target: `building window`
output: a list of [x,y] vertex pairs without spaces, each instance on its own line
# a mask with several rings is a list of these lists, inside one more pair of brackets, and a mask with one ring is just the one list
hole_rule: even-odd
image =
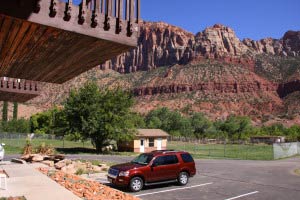
[[149,147],[154,147],[154,138],[149,138]]

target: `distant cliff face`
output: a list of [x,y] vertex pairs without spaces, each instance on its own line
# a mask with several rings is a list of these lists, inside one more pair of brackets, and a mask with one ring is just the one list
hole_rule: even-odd
[[201,59],[222,59],[226,62],[239,63],[244,63],[245,67],[250,69],[254,67],[254,55],[266,53],[272,55],[285,56],[300,56],[300,31],[288,31],[282,39],[276,39],[268,38],[257,41],[249,39],[240,40],[231,28],[219,24],[206,28],[205,30],[194,35],[180,28],[161,22],[156,23],[148,22],[144,22],[141,26],[140,37],[138,43],[138,47],[127,53],[121,55],[103,65],[102,68],[110,68],[122,73],[128,73],[143,70],[150,70],[162,66],[170,66],[176,64],[186,64],[194,60]]
[[180,28],[161,22],[155,23],[143,22],[141,26],[140,35],[137,48],[123,54],[99,67],[112,70],[101,70],[97,67],[73,79],[62,85],[45,85],[40,96],[30,101],[27,105],[40,106],[40,110],[48,109],[52,106],[61,104],[68,95],[71,88],[79,89],[88,80],[95,80],[100,87],[120,87],[133,92],[136,100],[134,108],[137,112],[146,113],[158,107],[164,106],[184,112],[189,111],[205,112],[213,119],[233,114],[250,116],[254,118],[262,118],[262,116],[277,113],[286,113],[285,106],[291,113],[300,109],[300,105],[290,103],[300,95],[293,94],[300,90],[300,32],[289,31],[280,39],[267,38],[257,41],[249,39],[239,40],[231,28],[219,24],[209,27],[195,35]]
[[179,63],[184,63],[190,60],[191,56],[193,56],[189,53],[193,51],[189,49],[194,45],[194,35],[178,27],[172,26],[162,22],[157,23],[142,23],[140,31],[140,35],[137,48],[134,49],[127,53],[121,55],[111,61],[107,62],[103,67],[113,69],[119,72],[124,73],[134,72],[140,70],[147,70],[156,68],[156,67],[172,65]]
[[284,34],[284,35],[282,39],[276,39],[268,38],[257,41],[256,41],[249,39],[244,39],[243,42],[246,45],[257,53],[265,53],[280,56],[291,56],[293,57],[300,56],[300,31],[289,31]]

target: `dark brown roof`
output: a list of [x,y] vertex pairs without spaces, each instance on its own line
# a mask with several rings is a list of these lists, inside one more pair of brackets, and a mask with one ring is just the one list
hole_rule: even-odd
[[137,134],[138,137],[167,137],[170,135],[164,131],[160,129],[137,129],[138,133]]

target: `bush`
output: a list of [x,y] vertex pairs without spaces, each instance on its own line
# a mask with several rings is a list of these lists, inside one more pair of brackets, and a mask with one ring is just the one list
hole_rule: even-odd
[[17,133],[29,133],[30,131],[30,121],[22,118],[23,119],[7,121],[2,121],[0,128],[0,130],[4,132]]
[[54,148],[50,145],[46,145],[44,142],[37,148],[36,153],[38,153],[44,155],[50,155],[54,153]]

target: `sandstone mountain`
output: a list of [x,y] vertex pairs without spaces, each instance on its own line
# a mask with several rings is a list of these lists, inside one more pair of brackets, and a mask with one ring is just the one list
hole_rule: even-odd
[[[142,22],[138,47],[73,79],[62,85],[45,84],[42,95],[26,103],[22,108],[26,109],[30,107],[39,110],[45,110],[54,105],[60,105],[67,96],[71,88],[79,88],[88,80],[97,81],[100,87],[114,87],[118,86],[130,90],[134,93],[136,100],[135,110],[139,112],[144,113],[161,106],[165,106],[179,110],[183,113],[194,111],[204,112],[212,118],[224,118],[230,114],[247,115],[258,121],[264,121],[266,116],[279,115],[297,116],[300,106],[296,103],[292,103],[300,89],[300,31],[289,31],[280,39],[269,38],[256,41],[249,39],[240,40],[231,28],[218,24],[194,35],[180,28],[161,22]],[[26,110],[27,115],[31,114],[31,110]]]
[[127,53],[121,55],[103,65],[102,68],[109,68],[122,73],[127,73],[134,72],[138,70],[150,70],[162,66],[167,66],[177,64],[186,64],[191,61],[203,58],[218,59],[222,59],[226,61],[239,62],[254,67],[253,58],[258,54],[266,54],[286,57],[291,56],[295,57],[300,55],[300,31],[289,31],[284,35],[282,39],[276,39],[268,38],[257,41],[249,39],[240,40],[231,28],[218,24],[194,35],[178,27],[172,26],[163,22],[155,23],[144,22],[141,27],[141,31],[139,40],[138,47]]

